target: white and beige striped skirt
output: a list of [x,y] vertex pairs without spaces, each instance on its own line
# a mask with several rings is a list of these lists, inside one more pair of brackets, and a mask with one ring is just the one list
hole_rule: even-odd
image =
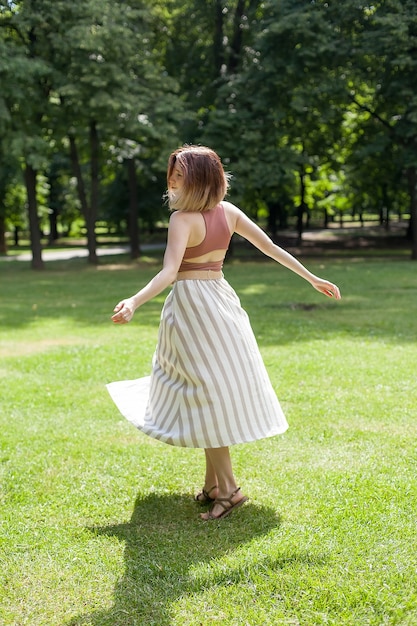
[[284,433],[288,425],[265,368],[246,312],[242,308],[238,297],[225,278],[211,280],[182,280],[175,283],[165,302],[161,315],[157,348],[154,355],[151,376],[140,379],[110,383],[107,387],[112,398],[122,414],[138,428],[149,436],[172,445],[197,448],[213,448],[248,442]]

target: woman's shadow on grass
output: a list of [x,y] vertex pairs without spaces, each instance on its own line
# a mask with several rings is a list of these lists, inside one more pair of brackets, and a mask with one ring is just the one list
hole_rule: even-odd
[[263,535],[280,524],[280,518],[272,509],[248,503],[224,520],[205,522],[198,519],[198,512],[206,510],[191,500],[190,496],[152,494],[137,497],[130,522],[111,526],[89,529],[93,533],[117,538],[125,543],[125,572],[114,588],[113,607],[77,616],[67,626],[144,626],[167,626],[173,622],[169,607],[176,600],[188,594],[198,593],[211,584],[221,584],[217,574],[210,574],[206,568],[202,574],[203,580],[198,581],[198,575],[193,575],[193,565],[214,563],[217,558],[229,553],[257,536]]

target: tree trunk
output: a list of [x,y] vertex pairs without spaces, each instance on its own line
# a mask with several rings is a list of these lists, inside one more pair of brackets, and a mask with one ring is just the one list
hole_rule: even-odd
[[48,173],[49,191],[49,235],[48,240],[50,245],[54,244],[58,238],[58,219],[61,206],[61,201],[60,192],[61,190],[58,178],[58,170],[51,165]]
[[272,235],[270,236],[277,238],[278,230],[287,228],[288,224],[288,219],[287,211],[284,205],[281,201],[274,201],[268,204],[268,232]]
[[305,178],[304,169],[302,168],[299,173],[300,177],[300,203],[297,212],[297,244],[300,245],[302,244],[303,227],[303,218],[306,206],[305,201]]
[[27,194],[29,223],[31,244],[32,258],[31,267],[35,270],[40,270],[44,269],[44,264],[42,258],[41,241],[41,237],[39,225],[37,206],[36,187],[36,171],[26,162],[24,173],[25,182]]
[[52,245],[58,238],[58,213],[56,209],[57,208],[53,208],[49,214],[49,225],[50,230],[49,237],[49,244]]
[[[69,135],[70,149],[70,155],[72,168],[77,181],[77,189],[82,211],[86,224],[89,255],[89,261],[92,262],[90,259],[90,244],[89,233],[90,217],[91,211],[88,205],[87,197],[81,169],[75,137],[71,134]],[[95,229],[93,235],[93,251],[94,249],[93,259],[95,255]]]
[[278,219],[280,208],[279,202],[269,202],[268,205],[268,224],[267,229],[269,233],[273,240],[275,240],[277,235],[277,227]]
[[407,172],[408,183],[409,187],[410,201],[410,223],[411,245],[411,260],[417,260],[417,167],[415,166],[409,168]]
[[83,215],[85,216],[88,211],[87,208],[88,204],[86,195],[84,181],[82,175],[75,138],[73,135],[69,135],[70,149],[70,155],[72,168],[77,181],[77,189]]
[[135,161],[133,158],[125,159],[128,177],[129,201],[128,228],[131,251],[131,259],[138,259],[140,251],[138,221],[138,192],[136,174]]
[[91,171],[91,189],[90,210],[86,221],[89,257],[88,258],[90,264],[97,264],[98,261],[96,247],[96,240],[95,229],[98,212],[99,180],[99,143],[97,125],[95,121],[91,121],[90,126]]
[[6,230],[5,218],[3,218],[5,217],[0,215],[0,254],[4,254],[3,255],[7,254]]
[[385,227],[385,230],[389,231],[390,227],[390,203],[386,184],[383,184],[381,192],[383,216],[383,223]]

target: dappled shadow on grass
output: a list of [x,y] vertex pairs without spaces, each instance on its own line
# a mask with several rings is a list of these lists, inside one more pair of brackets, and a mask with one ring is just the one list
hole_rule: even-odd
[[[129,270],[117,271],[100,271],[94,267],[73,267],[54,271],[46,270],[42,272],[10,272],[2,276],[2,295],[7,305],[0,310],[0,326],[4,329],[9,328],[15,330],[27,328],[33,325],[42,324],[51,320],[67,319],[69,324],[85,327],[108,326],[115,304],[123,298],[129,296],[151,279],[156,270],[147,266],[138,265]],[[163,293],[159,298],[147,304],[143,311],[147,324],[158,324],[163,298]]]
[[[280,518],[274,510],[249,503],[225,519],[218,521],[204,522],[199,519],[199,512],[206,510],[191,499],[189,495],[165,495],[151,494],[144,497],[138,495],[130,522],[98,528],[91,528],[90,531],[100,536],[116,537],[125,543],[125,572],[115,587],[113,606],[108,609],[99,610],[78,616],[71,621],[68,626],[92,625],[97,626],[126,626],[153,625],[164,626],[172,623],[170,609],[173,602],[188,594],[197,593],[206,587],[221,583],[217,576],[207,571],[220,558],[231,553],[253,539],[266,534],[280,525]],[[203,582],[198,580],[192,570],[204,567]]]
[[[404,343],[416,341],[415,292],[417,288],[416,276],[413,264],[402,262],[387,262],[351,264],[332,262],[331,266],[324,261],[316,270],[335,281],[342,289],[342,302],[337,302],[323,297],[290,273],[270,262],[256,263],[231,261],[225,265],[225,276],[240,297],[243,307],[248,313],[260,346],[283,345],[301,342],[307,339],[343,336],[358,338],[373,338]],[[99,327],[109,327],[114,305],[122,298],[133,293],[155,274],[155,266],[139,262],[129,270],[114,271],[103,265],[100,272],[95,268],[72,265],[67,269],[41,272],[8,271],[2,277],[2,295],[6,304],[0,311],[0,325],[3,330],[11,329],[15,331],[35,325],[45,326],[45,334],[49,337],[48,321],[53,320],[67,320],[69,326],[94,330]],[[148,325],[158,326],[160,314],[167,291],[141,309],[133,323],[138,325],[144,319]]]

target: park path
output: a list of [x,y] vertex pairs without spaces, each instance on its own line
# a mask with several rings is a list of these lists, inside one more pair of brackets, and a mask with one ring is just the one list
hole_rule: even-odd
[[[42,252],[42,259],[45,261],[66,260],[74,258],[84,258],[88,256],[88,251],[86,247],[82,247],[78,248],[70,248],[63,250],[56,250],[44,249]],[[97,248],[97,256],[118,255],[129,253],[131,247],[127,246],[120,246]],[[31,261],[32,255],[30,251],[15,255],[10,255],[0,256],[0,260],[5,261]],[[141,246],[141,251],[147,251],[161,249],[165,248],[165,244],[146,244]]]

